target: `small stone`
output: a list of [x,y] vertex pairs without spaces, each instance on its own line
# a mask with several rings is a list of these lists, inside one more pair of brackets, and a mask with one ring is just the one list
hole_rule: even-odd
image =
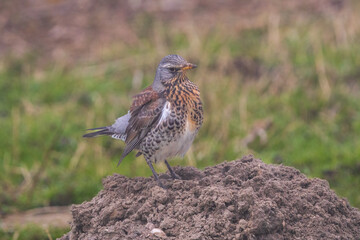
[[166,238],[167,236],[161,229],[157,228],[153,228],[151,231],[151,235],[152,234],[158,237],[162,238]]

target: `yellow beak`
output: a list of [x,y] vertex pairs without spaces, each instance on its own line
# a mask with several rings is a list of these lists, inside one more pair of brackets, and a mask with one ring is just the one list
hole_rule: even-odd
[[189,63],[186,64],[180,69],[185,70],[192,69],[197,67],[197,65]]

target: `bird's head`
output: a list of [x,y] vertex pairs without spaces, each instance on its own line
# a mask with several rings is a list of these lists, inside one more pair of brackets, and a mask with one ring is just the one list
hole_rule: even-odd
[[185,77],[185,71],[191,69],[198,67],[194,64],[188,63],[185,59],[178,55],[168,55],[161,60],[158,66],[155,78],[153,85],[154,90],[161,90],[166,84],[175,80],[175,82],[178,78],[179,80]]

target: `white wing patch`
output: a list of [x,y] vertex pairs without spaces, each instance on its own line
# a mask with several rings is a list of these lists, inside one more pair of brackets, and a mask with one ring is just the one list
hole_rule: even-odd
[[161,117],[157,125],[158,127],[163,121],[167,121],[166,120],[170,114],[171,112],[171,103],[167,101],[166,102],[163,108],[162,112]]
[[126,140],[126,135],[124,134],[114,134],[110,136],[112,137],[112,138],[124,141]]

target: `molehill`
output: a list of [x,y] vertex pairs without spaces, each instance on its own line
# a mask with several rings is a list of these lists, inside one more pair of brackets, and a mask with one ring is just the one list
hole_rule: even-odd
[[250,155],[235,161],[222,163],[215,166],[206,168],[202,171],[192,167],[174,167],[175,172],[183,179],[173,181],[168,174],[162,174],[161,178],[167,190],[160,188],[153,178],[129,178],[116,174],[103,180],[104,189],[90,201],[72,207],[73,220],[70,232],[63,236],[61,240],[76,239],[191,239],[323,239],[360,239],[360,211],[350,206],[347,200],[339,197],[330,189],[327,181],[315,178],[309,179],[294,168],[280,165],[266,164]]

